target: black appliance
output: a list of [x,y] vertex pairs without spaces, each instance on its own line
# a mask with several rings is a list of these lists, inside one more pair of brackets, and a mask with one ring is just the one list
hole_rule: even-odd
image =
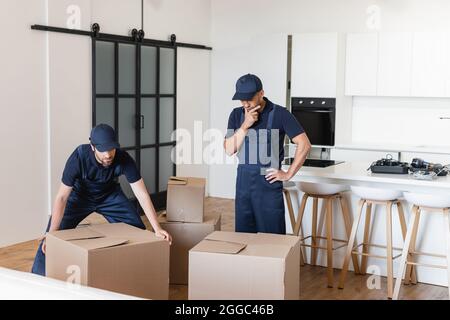
[[299,97],[291,97],[291,107],[292,113],[302,126],[304,129],[312,145],[319,146],[335,146],[335,112],[336,98],[321,98]]
[[402,162],[392,159],[392,157],[389,153],[385,158],[383,158],[372,163],[368,170],[371,170],[372,173],[379,173],[400,174],[408,174],[410,166],[407,162]]
[[[314,159],[306,159],[303,165],[303,166],[312,167],[318,167],[323,168],[341,163],[345,162],[343,161],[330,160]],[[291,165],[294,160],[294,158],[286,158],[284,162],[285,165]]]

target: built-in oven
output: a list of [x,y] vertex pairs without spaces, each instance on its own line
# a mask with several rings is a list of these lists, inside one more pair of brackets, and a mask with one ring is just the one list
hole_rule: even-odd
[[321,98],[299,97],[292,97],[291,102],[291,107],[292,113],[302,126],[304,129],[312,145],[317,146],[335,146],[335,108],[336,98]]

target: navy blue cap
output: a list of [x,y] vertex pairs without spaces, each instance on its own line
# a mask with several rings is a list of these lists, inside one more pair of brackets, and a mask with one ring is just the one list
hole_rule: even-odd
[[91,143],[93,144],[98,151],[102,152],[109,151],[113,149],[120,148],[120,146],[117,141],[116,134],[113,128],[106,124],[100,124],[96,126],[91,130],[90,139]]
[[246,74],[238,79],[236,83],[236,92],[231,100],[251,100],[255,95],[255,94],[263,89],[262,83],[260,79],[256,75],[250,74]]

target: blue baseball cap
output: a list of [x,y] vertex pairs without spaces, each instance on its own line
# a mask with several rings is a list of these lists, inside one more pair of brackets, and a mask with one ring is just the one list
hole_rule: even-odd
[[94,145],[97,150],[101,152],[110,151],[110,150],[120,148],[120,146],[117,140],[116,134],[113,128],[106,124],[100,124],[96,126],[91,130],[90,138],[89,138],[93,146]]
[[247,74],[242,76],[237,80],[236,85],[236,91],[232,99],[233,100],[251,100],[255,95],[255,94],[263,89],[262,83],[260,79],[255,75],[251,74]]

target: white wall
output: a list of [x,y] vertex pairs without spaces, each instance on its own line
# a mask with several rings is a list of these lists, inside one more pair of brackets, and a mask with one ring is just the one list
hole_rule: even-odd
[[[225,130],[229,113],[236,104],[231,101],[230,94],[233,90],[235,82],[238,76],[247,72],[248,68],[246,60],[251,59],[252,50],[243,50],[258,44],[250,40],[256,37],[263,38],[268,35],[283,33],[287,34],[323,32],[338,32],[338,43],[336,137],[336,144],[349,144],[353,141],[367,140],[361,131],[352,132],[352,118],[357,118],[362,129],[366,123],[372,123],[373,112],[369,113],[361,108],[352,108],[352,97],[344,96],[345,70],[345,36],[346,32],[439,31],[450,29],[450,21],[448,17],[450,10],[450,2],[443,0],[397,0],[393,1],[361,0],[347,0],[343,1],[325,0],[312,1],[302,0],[250,0],[246,1],[230,0],[226,1],[212,0],[212,44],[214,48],[212,64],[211,102],[211,126]],[[211,179],[210,194],[217,196],[234,197],[235,165],[224,165],[217,167],[211,167],[210,173]],[[372,5],[377,5],[380,10],[380,30],[369,29],[367,23],[371,14],[366,10]],[[427,109],[428,105],[424,103],[421,112]],[[269,98],[272,94],[266,90],[266,94]],[[268,65],[277,62],[267,61]],[[284,100],[275,102],[284,104]],[[394,113],[399,114],[399,109]]]
[[[88,143],[89,134],[91,126],[91,43],[90,37],[49,32],[48,37],[49,85],[50,151],[50,178],[51,184],[49,202],[49,208],[52,204],[60,183],[62,174],[67,158],[79,144]],[[70,16],[67,12],[68,5],[78,5],[81,11],[81,30],[89,30],[91,17],[90,12],[91,4],[89,0],[49,0],[48,13],[48,24],[52,26],[67,27],[67,21]]]
[[[37,238],[43,233],[51,210],[51,203],[59,185],[63,169],[68,156],[78,144],[87,143],[91,126],[91,41],[89,37],[30,30],[32,24],[50,25],[65,28],[71,13],[67,11],[69,5],[79,5],[81,17],[81,29],[90,30],[91,23],[98,22],[101,26],[101,32],[128,35],[131,28],[141,29],[141,0],[5,0],[1,2],[0,23],[6,50],[0,53],[0,74],[1,122],[0,130],[4,143],[3,153],[9,156],[1,158],[2,167],[6,169],[0,185],[2,196],[0,207],[0,246]],[[172,33],[176,33],[178,41],[210,45],[210,0],[185,1],[179,0],[145,0],[144,5],[145,16],[144,27],[147,38],[167,40]],[[206,129],[209,125],[209,97],[210,52],[185,49],[180,49],[178,56],[178,126],[192,130],[194,120],[202,120]],[[208,170],[205,164],[179,166],[179,174],[207,176]]]
[[[78,144],[87,143],[91,126],[91,38],[64,34],[51,34],[50,43],[50,57],[51,131],[51,163],[51,193],[54,197],[60,182],[62,171],[68,156]],[[144,29],[146,38],[166,40],[175,32],[178,41],[210,45],[210,4],[208,0],[198,0],[186,2],[180,0],[160,1],[145,0],[144,5]],[[202,120],[206,129],[209,125],[209,52],[178,49],[177,114],[177,127],[193,130],[194,120]],[[132,28],[141,29],[141,0],[124,1],[120,0],[51,0],[50,13],[51,25],[65,27],[68,15],[65,11],[69,4],[78,4],[81,10],[81,29],[89,30],[92,23],[96,22],[100,24],[101,32],[122,35],[129,35]],[[183,165],[178,168],[178,174],[202,176],[207,177],[208,172],[206,164],[198,165]],[[199,96],[198,89],[204,94]],[[192,24],[193,19],[196,23]]]
[[45,0],[3,0],[1,4],[0,17],[0,27],[3,43],[0,55],[0,135],[3,141],[0,165],[3,169],[2,177],[0,183],[1,198],[0,203],[0,247],[13,243],[33,239],[41,235],[45,225],[47,210],[47,142],[46,95],[46,33],[30,30],[31,24],[37,23],[46,24]]

